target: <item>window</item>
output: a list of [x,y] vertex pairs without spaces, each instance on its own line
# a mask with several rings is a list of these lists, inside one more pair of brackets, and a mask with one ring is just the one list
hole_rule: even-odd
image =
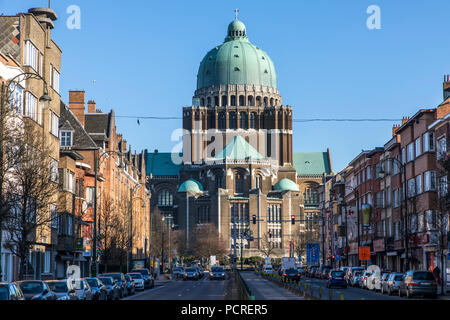
[[59,129],[59,118],[56,113],[52,112],[50,112],[49,123],[50,133],[51,133],[56,137],[58,137]]
[[239,173],[238,172],[235,176],[235,193],[243,193],[243,179],[241,174]]
[[433,171],[428,171],[424,173],[424,192],[431,191],[436,191],[436,173]]
[[260,189],[262,189],[262,177],[260,176],[256,176],[255,179],[255,188]]
[[416,233],[417,231],[417,215],[412,215],[410,218],[410,229],[411,233]]
[[445,197],[447,195],[448,185],[447,180],[447,176],[443,176],[439,178],[439,193],[440,197]]
[[414,177],[413,179],[408,180],[408,198],[414,197],[416,194],[415,181]]
[[35,71],[39,71],[38,70],[39,51],[38,50],[31,41],[27,40],[25,43],[25,65],[32,67]]
[[371,168],[369,167],[367,167],[366,172],[366,176],[367,180],[370,180],[371,178]]
[[439,139],[437,144],[438,150],[437,150],[438,152],[437,157],[438,155],[438,159],[440,159],[444,157],[446,153],[446,138],[444,137],[440,139]]
[[434,133],[432,132],[428,132],[423,135],[423,152],[433,152],[435,151],[434,140]]
[[158,205],[161,206],[172,206],[173,204],[173,197],[169,190],[165,189],[161,191],[158,197]]
[[88,205],[93,205],[94,203],[94,194],[95,188],[91,187],[87,187],[86,190],[86,201]]
[[215,177],[216,186],[217,190],[218,188],[222,188],[223,186],[223,178],[222,174],[218,173]]
[[56,204],[52,204],[50,205],[51,217],[51,225],[53,229],[58,229],[59,226],[58,221],[57,205]]
[[402,152],[401,157],[402,164],[405,164],[406,162],[406,149],[404,148],[402,148]]
[[240,114],[239,112],[240,119],[240,123],[239,127],[243,129],[248,129],[248,122],[247,113],[243,112],[241,112]]
[[51,259],[51,251],[45,251],[44,264],[44,273],[50,273]]
[[25,95],[25,111],[24,115],[31,118],[36,121],[37,120],[38,100],[34,95],[29,92],[26,92]]
[[250,112],[250,128],[252,129],[256,129],[256,113],[252,112],[251,114]]
[[417,140],[416,138],[415,145],[415,156],[416,158],[420,156],[421,154],[421,139],[420,136]]
[[198,224],[205,224],[210,223],[210,210],[209,206],[200,206],[198,209],[197,225]]
[[219,120],[218,118],[219,124],[219,129],[221,130],[225,130],[226,128],[226,114],[224,112],[220,112],[222,113],[219,113]]
[[232,129],[236,129],[237,127],[237,117],[235,112],[230,112],[229,115],[229,128]]
[[318,205],[318,192],[312,189],[312,188],[308,188],[305,190],[304,197],[304,201],[305,205]]
[[393,204],[394,208],[399,207],[400,205],[400,203],[401,199],[400,201],[401,194],[400,196],[401,189],[396,189],[395,191],[394,189],[393,196]]
[[61,131],[61,147],[71,147],[72,145],[72,131]]
[[58,163],[58,161],[52,158],[50,160],[50,170],[51,176],[50,178],[52,182],[58,183],[59,181]]
[[414,159],[414,143],[411,143],[407,145],[407,162],[413,161]]
[[53,67],[52,66],[52,71],[51,84],[52,88],[58,93],[59,93],[60,85],[60,73]]
[[72,236],[73,234],[73,217],[71,215],[67,215],[67,235]]
[[20,85],[12,83],[10,85],[10,91],[11,97],[9,102],[9,106],[10,108],[15,110],[19,114],[23,114],[23,89]]
[[385,193],[386,191],[386,205],[387,207],[391,206],[391,187],[387,187]]
[[64,190],[69,192],[74,193],[75,185],[75,174],[69,170],[65,169],[64,170],[64,179],[63,184],[64,182],[63,188]]
[[433,231],[437,229],[437,212],[433,210],[429,210],[425,211],[425,225],[426,231]]
[[417,194],[421,194],[422,192],[422,175],[418,175],[415,179],[416,193]]

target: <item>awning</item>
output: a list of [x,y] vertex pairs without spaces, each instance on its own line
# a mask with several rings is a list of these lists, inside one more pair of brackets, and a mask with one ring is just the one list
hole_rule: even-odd
[[73,260],[74,258],[74,256],[68,252],[66,251],[63,253],[59,253],[58,256],[59,256],[61,260]]
[[81,256],[77,258],[73,261],[78,262],[86,262],[87,260],[82,256]]

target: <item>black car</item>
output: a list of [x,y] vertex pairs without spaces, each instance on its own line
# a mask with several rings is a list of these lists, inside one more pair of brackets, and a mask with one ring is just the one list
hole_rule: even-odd
[[129,273],[141,273],[144,279],[144,284],[145,288],[153,288],[154,286],[154,279],[152,275],[147,268],[140,268],[138,269],[134,269]]
[[57,300],[56,296],[44,281],[36,280],[26,280],[18,282],[18,284],[26,300]]
[[0,283],[0,301],[5,300],[25,300],[24,296],[19,286],[14,283]]
[[294,268],[290,268],[285,270],[282,272],[282,279],[284,282],[288,282],[289,280],[296,281],[300,281],[301,275],[298,270],[299,269]]
[[99,280],[105,285],[107,294],[107,300],[117,300],[119,299],[121,294],[121,290],[115,281],[114,278],[107,276],[101,276],[100,275]]
[[191,268],[186,268],[183,276],[183,280],[188,280],[190,279],[195,280],[199,280],[200,278],[200,276],[198,272],[198,269],[194,267],[189,267]]
[[84,279],[86,280],[91,288],[92,292],[92,299],[95,300],[107,300],[108,297],[107,288],[102,282],[102,281],[97,278],[88,278]]
[[126,281],[125,276],[123,273],[117,272],[119,273],[108,273],[102,274],[102,277],[111,277],[114,279],[118,286],[120,290],[120,298],[126,297],[128,294],[127,284]]

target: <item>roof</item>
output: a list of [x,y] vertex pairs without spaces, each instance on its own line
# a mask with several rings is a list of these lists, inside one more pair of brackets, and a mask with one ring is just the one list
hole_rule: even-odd
[[299,188],[297,184],[291,180],[286,178],[281,180],[274,186],[274,188],[272,189],[279,191],[283,190],[294,191],[299,192]]
[[85,129],[94,140],[101,146],[103,140],[107,140],[110,138],[112,131],[112,121],[114,117],[114,110],[112,110],[108,113],[89,113],[85,114]]
[[59,129],[62,130],[74,131],[72,145],[72,149],[96,149],[98,148],[96,144],[89,135],[84,128],[77,118],[67,106],[61,100],[60,117],[60,125]]
[[226,147],[213,158],[218,159],[227,159],[225,158],[236,160],[241,160],[249,158],[256,159],[264,159],[264,157],[254,148],[243,138],[239,134],[233,138],[233,139]]
[[175,164],[173,160],[179,157],[182,158],[182,154],[164,153],[157,152],[155,153],[146,153],[146,175],[163,176],[177,176],[181,170],[182,164]]
[[194,179],[190,179],[182,183],[178,191],[179,192],[183,192],[192,191],[198,193],[202,192],[204,189],[201,183],[197,181]]
[[331,163],[328,152],[293,152],[293,165],[299,175],[318,174],[318,175],[327,174],[327,175],[331,173]]
[[199,69],[197,83],[197,89],[213,86],[232,84],[237,84],[260,85],[277,89],[277,78],[274,63],[265,51],[254,45],[247,39],[245,26],[241,21],[235,20],[229,26],[228,31],[228,35],[224,43],[209,51],[201,62]]

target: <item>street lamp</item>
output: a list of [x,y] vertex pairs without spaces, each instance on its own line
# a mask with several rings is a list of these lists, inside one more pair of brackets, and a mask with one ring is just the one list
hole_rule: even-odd
[[161,249],[161,264],[162,272],[164,272],[164,229],[165,221],[165,217],[163,214],[162,221],[162,225],[161,230],[162,234]]
[[[403,175],[403,181],[404,201],[405,213],[403,218],[404,220],[404,233],[405,237],[404,242],[405,240],[405,271],[409,271],[409,259],[408,244],[409,240],[408,229],[408,217],[407,188],[406,165],[396,158],[392,158],[391,157],[383,159],[386,161],[392,161],[392,163],[396,162],[400,168],[400,170]],[[384,178],[386,174],[384,170],[382,166],[379,172],[379,176],[382,180]]]

